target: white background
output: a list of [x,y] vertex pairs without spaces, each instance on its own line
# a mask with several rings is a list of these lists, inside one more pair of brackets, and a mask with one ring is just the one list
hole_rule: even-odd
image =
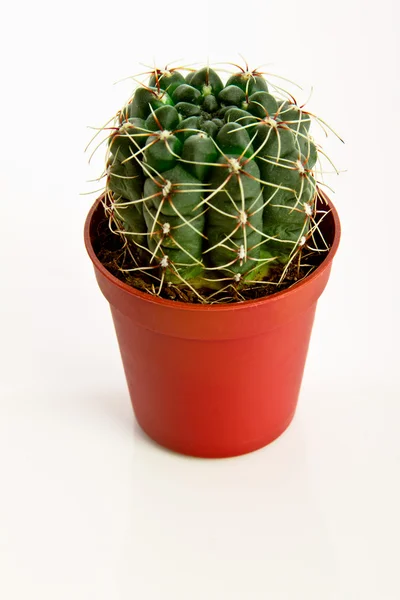
[[[400,438],[399,333],[399,45],[397,37],[399,14],[396,1],[364,2],[360,0],[261,2],[180,1],[51,3],[40,1],[15,3],[3,9],[1,45],[1,252],[0,551],[0,597],[5,600],[170,600],[398,600]],[[240,51],[254,68],[260,64],[303,85],[298,101],[306,100],[311,86],[315,88],[309,106],[337,129],[347,144],[315,134],[345,174],[327,177],[342,221],[343,237],[327,290],[320,301],[297,415],[290,429],[270,447],[240,458],[212,461],[185,458],[162,449],[147,439],[134,422],[108,307],[97,288],[82,237],[84,218],[95,196],[78,195],[98,187],[85,181],[100,174],[103,156],[101,149],[90,169],[83,151],[92,133],[86,126],[100,126],[124,103],[132,88],[131,80],[114,86],[114,81],[141,71],[139,62],[163,64],[173,61],[239,60]]]

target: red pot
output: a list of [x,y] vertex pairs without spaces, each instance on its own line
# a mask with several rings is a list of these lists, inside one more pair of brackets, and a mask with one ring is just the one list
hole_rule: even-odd
[[225,305],[193,305],[155,297],[128,286],[109,273],[95,255],[92,244],[103,209],[98,199],[88,214],[85,226],[85,242],[100,288],[110,305],[134,412],[141,427],[155,442],[181,453],[203,457],[225,457],[243,454],[261,448],[276,439],[289,425],[295,412],[318,298],[326,286],[340,237],[340,225],[337,212],[330,202],[331,213],[323,220],[324,237],[333,244],[323,263],[310,275],[289,289],[259,300]]

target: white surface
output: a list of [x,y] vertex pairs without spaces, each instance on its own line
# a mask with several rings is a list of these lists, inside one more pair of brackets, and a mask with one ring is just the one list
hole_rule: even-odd
[[[83,2],[61,5],[43,1],[8,5],[0,39],[3,65],[1,103],[1,278],[0,529],[0,597],[5,600],[127,600],[218,600],[399,600],[399,516],[399,286],[398,231],[399,47],[396,41],[399,11],[395,2],[319,1],[251,2],[175,2]],[[343,239],[327,290],[320,302],[297,417],[283,437],[267,448],[242,458],[218,461],[193,460],[164,451],[146,439],[134,423],[108,308],[98,289],[82,241],[83,221],[93,197],[77,195],[94,187],[84,181],[99,174],[102,158],[101,151],[90,170],[82,150],[90,136],[87,125],[101,126],[131,92],[130,81],[112,87],[114,81],[138,71],[138,62],[182,60],[237,60],[241,51],[253,66],[270,62],[270,69],[315,89],[310,107],[336,127],[347,142],[343,147],[331,137],[324,146],[347,173],[330,179],[343,227]]]

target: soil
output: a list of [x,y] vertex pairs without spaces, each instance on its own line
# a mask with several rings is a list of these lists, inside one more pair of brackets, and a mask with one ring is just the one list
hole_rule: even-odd
[[[139,290],[167,299],[196,304],[205,303],[227,303],[240,302],[262,298],[286,289],[292,286],[308,275],[320,265],[327,254],[308,250],[307,256],[303,255],[301,260],[306,260],[307,266],[298,266],[298,261],[294,262],[288,269],[284,280],[278,285],[282,272],[282,266],[271,268],[268,274],[268,283],[262,282],[244,287],[236,287],[232,285],[230,289],[219,292],[207,289],[197,289],[197,294],[189,288],[179,285],[164,285],[159,293],[158,285],[153,278],[147,276],[143,273],[129,273],[124,270],[136,267],[130,252],[125,249],[123,239],[109,230],[108,222],[105,218],[100,221],[97,230],[97,235],[93,240],[93,248],[98,258],[108,271],[121,281]],[[134,256],[138,262],[142,262],[140,255]]]

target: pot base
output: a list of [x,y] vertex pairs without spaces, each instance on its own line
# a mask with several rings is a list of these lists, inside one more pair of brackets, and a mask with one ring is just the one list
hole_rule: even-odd
[[282,436],[289,427],[293,420],[295,412],[293,413],[285,424],[284,424],[274,433],[269,432],[264,438],[250,441],[243,441],[241,445],[236,445],[230,449],[225,447],[221,448],[207,444],[203,447],[197,446],[190,447],[186,445],[182,445],[178,440],[159,438],[149,432],[143,427],[135,416],[138,425],[146,437],[147,437],[159,447],[175,453],[195,458],[206,459],[222,459],[231,458],[251,453],[266,447]]

